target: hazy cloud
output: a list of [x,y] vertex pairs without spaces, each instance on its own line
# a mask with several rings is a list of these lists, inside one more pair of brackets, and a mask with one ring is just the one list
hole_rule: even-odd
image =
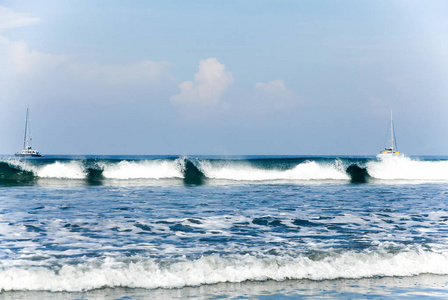
[[[36,72],[48,69],[63,62],[66,58],[60,55],[47,54],[36,51],[31,51],[24,42],[16,41],[12,41],[0,34],[0,62],[2,67],[0,71],[5,73],[10,76],[14,73],[19,73],[23,74]],[[28,26],[40,21],[40,19],[24,13],[17,13],[12,11],[7,8],[0,6],[0,32],[5,29]]]
[[183,82],[179,85],[180,93],[171,97],[172,103],[180,105],[190,105],[204,107],[209,107],[222,104],[222,96],[233,82],[233,75],[225,70],[225,65],[220,63],[216,58],[207,58],[209,59],[199,61],[199,70],[194,77],[194,81],[187,81]]
[[104,84],[118,85],[141,84],[152,84],[159,83],[160,81],[171,77],[169,70],[172,64],[167,61],[161,61],[159,62],[155,61],[146,60],[127,65],[112,65],[90,64],[71,64],[70,69],[75,75],[90,81],[98,81]]
[[161,61],[161,62],[146,60],[126,65],[111,65],[91,63],[83,63],[75,62],[71,57],[64,55],[59,55],[30,50],[24,42],[20,42],[12,41],[0,35],[0,62],[2,66],[0,73],[3,73],[23,75],[40,76],[47,71],[60,66],[62,72],[70,76],[95,83],[118,85],[158,83],[163,79],[171,78],[169,70],[171,63],[167,61]]
[[3,29],[21,27],[30,25],[40,21],[40,19],[29,15],[24,13],[17,13],[12,11],[5,7],[1,6],[0,7],[0,31]]
[[[77,61],[75,57],[64,55],[40,52],[30,48],[25,42],[11,40],[0,33],[0,81],[3,83],[0,90],[5,99],[1,104],[6,105],[20,102],[21,97],[29,104],[30,95],[38,95],[48,102],[54,99],[66,98],[65,91],[72,88],[71,98],[79,102],[91,101],[100,102],[107,98],[109,103],[112,98],[119,102],[129,98],[138,99],[145,99],[144,95],[139,98],[140,93],[149,93],[161,87],[166,87],[165,83],[173,83],[169,69],[172,63],[165,61],[160,62],[145,60],[125,65],[109,64],[102,64]],[[25,14],[15,13],[0,6],[0,29],[31,25],[39,20]]]
[[0,53],[2,54],[2,58],[0,58],[3,68],[3,72],[25,74],[34,74],[38,73],[40,74],[51,68],[58,66],[67,61],[68,57],[60,55],[49,54],[30,50],[24,42],[14,42],[0,35]]
[[[0,80],[3,84],[0,88],[3,95],[10,94],[20,95],[28,99],[30,94],[37,94],[51,102],[50,98],[59,99],[62,93],[68,89],[73,89],[72,96],[78,101],[99,101],[113,98],[119,101],[125,100],[124,96],[144,99],[144,96],[138,97],[141,93],[147,93],[167,86],[163,84],[173,82],[171,74],[169,70],[171,63],[167,61],[156,61],[144,60],[124,65],[112,64],[102,64],[78,61],[76,57],[42,52],[31,49],[25,42],[12,40],[1,34],[1,30],[11,28],[32,25],[40,20],[23,13],[16,13],[4,7],[0,7]],[[7,100],[11,103],[21,101],[10,96]]]
[[255,100],[260,111],[268,112],[274,110],[280,110],[291,107],[294,103],[294,93],[286,87],[282,80],[275,80],[264,83],[265,82],[259,82],[255,84],[253,90],[254,90]]
[[279,97],[283,98],[289,96],[291,96],[292,92],[287,89],[283,81],[281,80],[274,80],[266,83],[260,82],[256,83],[254,86],[255,91],[260,94],[271,97]]

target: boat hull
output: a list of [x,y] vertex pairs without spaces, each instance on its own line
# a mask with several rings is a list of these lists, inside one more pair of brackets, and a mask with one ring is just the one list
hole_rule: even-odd
[[376,156],[376,157],[381,159],[395,157],[404,157],[404,154],[402,153],[398,153],[399,152],[395,153],[381,153]]
[[28,154],[16,153],[15,156],[18,157],[43,157],[43,155],[39,154]]

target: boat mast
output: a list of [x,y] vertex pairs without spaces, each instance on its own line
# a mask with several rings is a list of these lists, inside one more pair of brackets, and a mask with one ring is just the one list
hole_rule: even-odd
[[29,120],[29,106],[27,106],[26,121],[25,127],[24,144],[23,148],[24,150],[28,149],[29,143],[29,132],[28,134],[29,128],[28,128],[29,126],[28,124]]
[[390,126],[391,130],[391,149],[393,153],[395,150],[394,132],[393,124],[392,109],[391,112],[391,122]]

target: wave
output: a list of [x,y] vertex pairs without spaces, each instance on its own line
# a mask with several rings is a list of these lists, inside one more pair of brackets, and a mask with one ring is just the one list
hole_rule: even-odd
[[227,162],[214,164],[209,161],[201,161],[198,167],[204,174],[207,178],[232,180],[239,181],[262,181],[285,180],[324,180],[329,179],[342,180],[346,180],[350,179],[339,160],[334,161],[336,162],[328,163],[318,163],[315,161],[306,161],[297,165],[293,168],[288,170],[268,169],[257,168],[247,164],[237,164],[234,162]]
[[414,276],[425,274],[448,275],[448,254],[425,251],[420,249],[408,250],[397,253],[392,253],[385,250],[379,250],[367,252],[328,252],[320,255],[293,257],[287,255],[283,256],[272,256],[238,255],[222,256],[215,254],[192,260],[184,258],[168,261],[162,261],[144,257],[114,258],[98,258],[85,260],[80,264],[69,263],[51,267],[43,266],[3,266],[0,270],[0,291],[32,291],[43,290],[55,292],[65,291],[69,292],[86,291],[95,289],[120,287],[154,289],[159,288],[177,288],[225,282],[263,281],[270,280],[281,281],[289,279],[297,280],[356,279],[383,276],[393,277],[398,276]]
[[184,176],[183,172],[184,168],[184,160],[180,159],[175,160],[157,160],[151,161],[147,160],[139,161],[121,161],[118,163],[107,163],[103,162],[97,163],[102,171],[102,175],[107,179],[152,179],[175,178],[183,178]]
[[424,161],[413,159],[406,157],[393,157],[377,161],[369,161],[366,165],[369,175],[376,179],[393,180],[424,180],[426,181],[439,180],[448,181],[448,161]]
[[107,179],[117,179],[121,180],[140,179],[184,178],[185,164],[184,159],[170,160],[159,160],[151,161],[147,160],[139,161],[130,161],[124,160],[117,162],[102,161],[96,162],[91,162],[83,160],[71,160],[55,161],[51,160],[47,161],[43,160],[38,161],[22,159],[8,159],[10,160],[0,161],[0,181],[16,182],[31,181],[44,178],[47,179],[71,179],[95,181]]
[[0,182],[12,182],[23,183],[32,182],[34,178],[34,174],[30,171],[22,170],[13,166],[6,162],[1,162],[0,160]]
[[26,172],[38,178],[47,178],[70,179],[85,179],[87,175],[86,169],[85,168],[81,161],[70,161],[66,162],[56,161],[52,163],[48,164],[42,164],[36,165],[31,163],[26,160],[9,160],[7,162],[10,168],[14,169],[18,171]]
[[310,182],[329,181],[363,183],[378,180],[414,182],[448,181],[448,160],[433,161],[412,159],[407,157],[394,157],[382,160],[368,159],[331,158],[283,159],[272,158],[268,159],[205,159],[181,157],[175,158],[122,160],[118,159],[60,159],[38,160],[12,159],[0,161],[0,183],[10,183],[25,184],[34,183],[40,179],[73,180],[82,180],[92,184],[100,184],[104,181],[111,180],[115,181],[150,180],[181,180],[186,184],[202,184],[210,180],[214,182],[295,182],[299,181]]

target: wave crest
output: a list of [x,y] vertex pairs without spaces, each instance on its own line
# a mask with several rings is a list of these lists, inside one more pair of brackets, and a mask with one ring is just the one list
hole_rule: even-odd
[[35,177],[44,178],[76,179],[86,179],[87,173],[85,167],[81,161],[73,161],[65,162],[57,161],[49,164],[37,165],[32,164],[25,160],[11,160],[7,162],[10,166],[14,167],[19,170],[33,173]]
[[325,180],[329,179],[338,180],[347,180],[351,178],[345,173],[339,161],[332,163],[320,164],[314,161],[305,161],[307,162],[297,164],[293,169],[285,170],[267,169],[257,168],[248,164],[226,163],[213,164],[208,161],[201,161],[199,167],[203,172],[207,178],[232,180],[241,181],[255,181],[278,180]]
[[366,182],[378,180],[385,180],[393,182],[415,182],[448,181],[448,160],[433,161],[412,159],[408,157],[393,157],[380,160],[363,159],[357,161],[352,159],[338,158],[318,158],[304,161],[300,159],[287,161],[281,159],[249,160],[202,159],[182,157],[177,159],[165,158],[160,159],[130,160],[89,159],[79,160],[56,159],[44,160],[26,160],[16,159],[0,160],[0,182],[25,184],[34,183],[40,178],[51,179],[63,179],[90,180],[95,183],[106,180],[172,179],[181,179],[187,184],[204,184],[209,179],[225,182],[268,182],[321,181],[330,180],[344,182]]
[[369,175],[377,179],[392,180],[448,180],[448,161],[422,161],[413,159],[406,157],[391,157],[377,161],[371,161],[366,164]]
[[0,271],[0,290],[4,291],[21,290],[28,290],[66,291],[70,292],[83,291],[107,287],[121,287],[153,289],[158,288],[177,288],[224,282],[243,282],[249,280],[258,281],[271,280],[282,281],[288,279],[303,279],[318,280],[348,278],[367,278],[377,276],[413,276],[426,273],[431,274],[448,275],[448,253],[427,252],[420,250],[406,251],[395,254],[382,250],[368,252],[328,253],[319,259],[306,257],[295,257],[285,256],[279,257],[244,255],[235,255],[224,257],[217,255],[205,256],[195,260],[180,258],[176,261],[164,262],[142,257],[120,258],[91,259],[87,262],[78,265],[66,264],[56,270],[41,266],[37,267],[3,267]]
[[183,160],[179,159],[175,160],[158,160],[152,161],[148,160],[142,161],[121,161],[118,163],[97,163],[103,171],[102,174],[106,179],[152,179],[175,178],[183,178]]

